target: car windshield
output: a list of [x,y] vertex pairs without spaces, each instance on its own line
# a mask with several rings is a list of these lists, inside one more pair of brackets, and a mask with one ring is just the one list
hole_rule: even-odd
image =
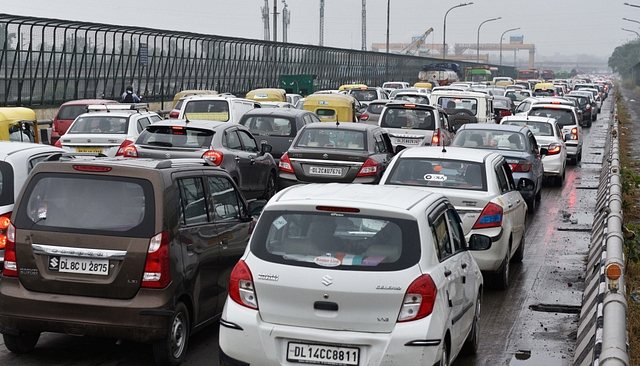
[[536,136],[554,136],[553,129],[553,125],[547,122],[525,121],[507,121],[502,124],[508,125],[523,126],[528,127],[531,132]]
[[260,116],[254,116],[245,118],[239,123],[250,129],[251,134],[265,136],[289,136],[287,137],[295,136],[295,130],[291,127],[295,125],[295,121],[296,120],[282,117]]
[[377,99],[378,99],[377,94],[374,90],[364,90],[352,89],[351,91],[350,89],[350,94],[354,96],[357,100],[362,101],[371,101]]
[[58,114],[57,119],[64,120],[73,120],[82,114],[87,112],[87,106],[83,105],[70,105],[66,106],[61,106]]
[[477,114],[477,107],[478,103],[477,99],[473,98],[467,98],[445,97],[440,97],[438,103],[450,114],[454,114],[462,110],[467,110],[470,114],[475,115]]
[[364,131],[357,131],[342,129],[317,129],[305,129],[302,134],[297,140],[295,146],[305,148],[330,148],[356,150],[365,150],[366,144],[365,135]]
[[467,130],[459,130],[451,146],[475,148],[491,149],[520,151],[525,151],[526,146],[525,137],[522,133],[518,132],[498,130],[471,129]]
[[128,117],[94,116],[88,115],[88,116],[79,117],[73,124],[67,132],[69,134],[126,134],[128,123]]
[[211,130],[188,128],[175,128],[175,126],[149,126],[146,130],[141,133],[135,143],[141,145],[150,145],[166,147],[171,147],[194,148],[198,149],[210,147],[215,132]]
[[576,125],[578,121],[575,121],[573,112],[569,109],[565,109],[548,107],[532,107],[529,113],[530,116],[537,116],[542,117],[553,118],[557,121],[560,126]]
[[445,188],[474,190],[483,191],[487,191],[486,178],[483,163],[466,161],[432,158],[403,158],[398,160],[389,176],[388,183],[393,184]]
[[367,112],[375,114],[381,114],[383,107],[384,109],[385,104],[376,103],[372,103],[368,105]]
[[392,128],[427,130],[436,130],[434,112],[431,110],[404,108],[388,108],[382,117],[380,124],[381,127]]
[[340,270],[369,271],[383,271],[403,269],[416,264],[420,256],[420,248],[417,222],[408,220],[374,216],[365,214],[354,214],[318,211],[313,212],[288,211],[263,211],[251,241],[251,251],[259,257],[273,262],[298,266],[318,268],[334,267]]
[[209,120],[225,122],[229,120],[229,108],[227,100],[191,100],[186,102],[184,118],[192,120]]

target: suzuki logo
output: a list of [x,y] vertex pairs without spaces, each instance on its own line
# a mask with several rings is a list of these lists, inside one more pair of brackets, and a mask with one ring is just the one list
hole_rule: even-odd
[[168,160],[170,157],[170,153],[166,153],[165,156]]
[[87,139],[87,143],[91,143],[91,139]]
[[327,275],[326,275],[322,277],[322,284],[324,284],[326,286],[330,286],[333,282],[332,283],[333,278],[331,276]]
[[328,154],[324,153],[326,154],[323,154],[323,158],[326,159],[328,159],[329,155],[328,157]]

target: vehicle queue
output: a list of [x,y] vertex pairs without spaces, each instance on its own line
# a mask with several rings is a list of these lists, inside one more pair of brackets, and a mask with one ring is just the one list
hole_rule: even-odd
[[[38,175],[26,176],[24,195],[15,194],[15,216],[4,230],[7,241],[0,293],[13,308],[0,307],[0,330],[10,351],[20,353],[32,350],[41,332],[62,332],[74,327],[82,334],[128,338],[124,329],[142,330],[149,326],[126,318],[106,325],[104,319],[90,316],[91,298],[110,291],[122,300],[154,295],[147,288],[162,288],[174,300],[127,309],[157,319],[152,336],[132,339],[152,342],[158,365],[177,365],[185,358],[189,335],[212,321],[220,320],[220,365],[278,365],[289,362],[335,365],[380,364],[392,360],[407,364],[450,364],[459,354],[476,352],[482,292],[486,286],[509,290],[509,263],[525,258],[526,215],[534,213],[544,177],[562,186],[567,161],[576,165],[583,153],[581,127],[590,127],[611,83],[584,77],[541,85],[528,80],[532,96],[518,100],[516,93],[526,89],[512,80],[495,85],[464,83],[450,90],[390,81],[378,89],[359,83],[306,96],[293,105],[281,89],[260,89],[241,97],[217,92],[191,93],[178,98],[168,120],[141,104],[87,104],[56,142],[57,152],[42,165],[31,163]],[[99,222],[80,228],[53,207],[68,204],[81,189],[83,179],[119,182],[128,196],[127,214],[136,224]],[[94,235],[148,240],[148,248],[135,253],[94,240]],[[211,268],[211,257],[220,262],[216,307],[202,292],[214,290],[200,276]],[[53,297],[60,312],[83,313],[82,321],[28,312],[50,305]],[[48,230],[58,233],[55,240],[36,247],[16,238],[24,232],[42,236]],[[497,123],[494,96],[505,96],[519,106]],[[578,99],[560,97],[554,85],[565,94],[587,96],[593,115],[586,116]],[[66,186],[79,188],[65,191],[56,184],[58,166],[70,175]],[[370,104],[378,104],[378,124],[366,123]],[[70,248],[64,248],[64,234],[85,236]],[[137,258],[141,268],[120,268],[129,254]],[[152,190],[170,191],[173,186],[176,195],[157,199]],[[82,282],[91,294],[64,289]],[[31,271],[28,287],[5,277],[24,278]],[[109,256],[94,264],[87,253]],[[101,196],[105,204],[121,193],[109,189],[113,197]],[[161,179],[148,171],[164,169]],[[365,312],[358,304],[376,304]],[[173,223],[171,227],[156,224],[164,220]],[[116,294],[126,286],[129,294]],[[215,253],[204,249],[215,244]],[[544,87],[545,97],[536,96]]]

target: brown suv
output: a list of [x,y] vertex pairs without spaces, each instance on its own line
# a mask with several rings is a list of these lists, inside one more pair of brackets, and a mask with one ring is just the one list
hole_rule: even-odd
[[190,334],[219,318],[227,295],[230,272],[244,251],[254,224],[254,218],[265,204],[264,200],[247,203],[228,173],[199,159],[158,160],[75,157],[70,159],[58,153],[58,161],[44,161],[35,167],[16,203],[8,233],[3,274],[0,283],[0,330],[7,348],[14,353],[28,352],[34,348],[42,331],[115,338],[152,343],[156,362],[161,365],[178,365],[184,358]]

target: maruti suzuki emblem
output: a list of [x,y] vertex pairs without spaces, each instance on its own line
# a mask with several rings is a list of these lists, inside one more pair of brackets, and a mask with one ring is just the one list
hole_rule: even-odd
[[324,153],[326,154],[323,154],[323,158],[326,159],[328,159],[329,155],[328,157],[328,154]]
[[332,283],[333,278],[331,276],[327,275],[326,275],[322,277],[322,283],[326,286],[330,286]]
[[166,153],[165,156],[168,160],[170,157],[170,153]]
[[87,139],[87,142],[90,143],[91,143],[91,139]]

